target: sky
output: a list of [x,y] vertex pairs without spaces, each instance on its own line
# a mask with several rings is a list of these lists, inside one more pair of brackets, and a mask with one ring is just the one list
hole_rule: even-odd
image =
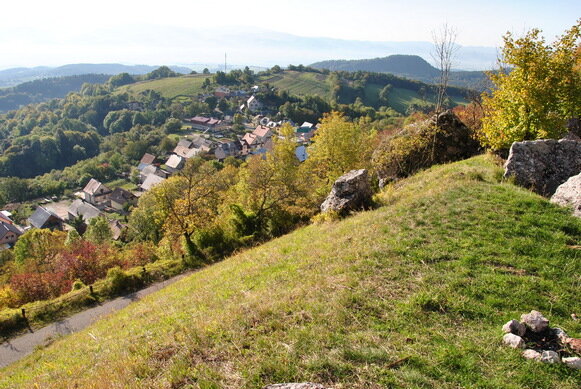
[[[432,32],[445,22],[457,30],[457,41],[460,45],[497,47],[501,45],[501,36],[508,30],[520,35],[533,27],[541,28],[549,41],[572,26],[581,15],[581,1],[563,0],[548,1],[532,0],[445,1],[419,0],[394,1],[390,0],[304,0],[282,1],[271,0],[233,1],[166,0],[162,1],[106,0],[83,2],[75,0],[12,1],[0,5],[0,68],[23,66],[55,65],[80,62],[119,62],[129,64],[156,62],[152,64],[188,63],[180,60],[177,44],[173,51],[163,45],[149,45],[152,31],[168,31],[168,41],[174,37],[177,31],[210,31],[210,37],[195,35],[195,46],[199,56],[189,59],[204,62],[216,61],[216,53],[212,52],[212,38],[227,31],[274,31],[305,37],[325,37],[350,40],[375,41],[432,41]],[[252,57],[238,59],[252,65]],[[203,53],[208,48],[208,58],[204,58]],[[123,40],[129,34],[134,40]],[[159,32],[157,38],[166,33]]]

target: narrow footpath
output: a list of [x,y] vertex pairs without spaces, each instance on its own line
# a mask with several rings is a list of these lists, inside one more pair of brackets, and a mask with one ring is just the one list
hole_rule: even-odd
[[179,280],[191,274],[193,272],[187,272],[161,282],[152,285],[144,289],[138,291],[103,303],[37,330],[9,340],[0,345],[0,368],[5,367],[32,353],[36,347],[43,346],[55,339],[61,336],[76,332],[86,327],[107,315],[122,309],[130,304]]

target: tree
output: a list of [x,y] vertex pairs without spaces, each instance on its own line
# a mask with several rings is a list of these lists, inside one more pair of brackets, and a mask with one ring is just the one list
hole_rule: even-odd
[[281,127],[279,133],[280,137],[273,137],[273,150],[264,157],[254,155],[240,171],[240,180],[236,186],[237,196],[237,201],[248,213],[233,212],[237,216],[249,217],[253,220],[252,225],[257,229],[253,232],[261,236],[268,235],[277,235],[285,231],[294,218],[312,215],[313,210],[309,203],[309,197],[307,185],[299,171],[300,163],[295,153],[297,145],[294,130],[290,125],[286,124]]
[[480,136],[481,143],[495,150],[506,148],[516,141],[550,138],[558,138],[566,132],[567,120],[580,118],[581,112],[581,73],[578,68],[581,64],[581,52],[578,47],[581,36],[581,18],[577,23],[556,41],[547,45],[539,29],[533,29],[520,38],[514,38],[510,32],[504,35],[504,45],[499,63],[500,70],[487,74],[494,86],[492,92],[482,94],[484,114]]
[[230,172],[232,168],[218,171],[213,163],[205,163],[200,158],[190,159],[179,176],[174,176],[156,187],[154,193],[158,214],[163,215],[166,234],[174,238],[183,237],[185,241],[188,254],[192,257],[199,257],[203,256],[193,239],[194,233],[213,224],[218,214],[218,210],[222,202],[222,195],[231,184],[231,180],[225,174],[226,170]]
[[52,261],[60,251],[64,243],[65,233],[58,231],[53,231],[46,229],[32,229],[27,231],[19,238],[14,247],[15,262],[20,265],[32,265],[36,272],[40,273],[43,267]]
[[88,225],[87,230],[84,235],[84,238],[89,241],[96,244],[102,244],[108,242],[112,239],[112,233],[108,222],[106,218],[100,216],[90,220]]
[[454,56],[458,49],[458,47],[455,42],[457,34],[455,29],[446,23],[444,23],[439,30],[432,32],[434,50],[431,54],[440,72],[436,98],[436,113],[440,113],[443,109],[449,78]]
[[329,187],[337,178],[351,170],[369,167],[372,150],[376,133],[357,123],[349,121],[342,113],[332,112],[325,115],[313,138],[313,143],[308,149],[309,157],[305,164],[308,171],[313,173],[315,177],[321,180],[319,189],[324,193],[328,191]]

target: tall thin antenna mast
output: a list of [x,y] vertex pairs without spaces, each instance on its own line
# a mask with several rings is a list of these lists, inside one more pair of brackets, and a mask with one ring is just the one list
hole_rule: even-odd
[[224,72],[227,73],[227,55],[225,52],[225,65]]

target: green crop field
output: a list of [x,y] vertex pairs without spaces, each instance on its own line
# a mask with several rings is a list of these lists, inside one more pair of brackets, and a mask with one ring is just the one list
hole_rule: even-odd
[[278,382],[317,382],[333,388],[531,388],[578,389],[581,371],[524,360],[520,351],[503,346],[501,326],[507,321],[533,309],[543,312],[554,326],[559,326],[575,338],[581,336],[581,323],[570,316],[581,311],[580,289],[581,259],[581,221],[540,196],[501,180],[502,170],[493,157],[481,156],[461,162],[435,167],[387,187],[377,196],[382,206],[372,211],[362,212],[341,221],[311,225],[210,266],[72,335],[63,337],[0,372],[0,388],[258,388]]

